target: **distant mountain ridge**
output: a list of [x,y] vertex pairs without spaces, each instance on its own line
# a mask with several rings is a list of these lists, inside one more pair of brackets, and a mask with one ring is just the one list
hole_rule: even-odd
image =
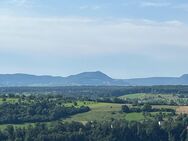
[[102,72],[98,71],[94,72],[84,72],[79,74],[73,75],[71,75],[67,77],[56,76],[44,75],[39,76],[35,75],[25,74],[20,73],[14,74],[0,74],[0,85],[1,87],[14,86],[142,86],[163,85],[188,85],[188,74],[185,74],[180,77],[156,77],[144,78],[124,79],[114,79],[110,77]]

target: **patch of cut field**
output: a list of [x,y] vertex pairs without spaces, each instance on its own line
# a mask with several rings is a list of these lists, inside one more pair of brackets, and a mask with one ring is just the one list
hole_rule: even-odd
[[128,98],[129,99],[142,99],[146,97],[147,96],[152,96],[152,94],[138,93],[136,94],[130,94],[119,97],[119,98],[124,99]]
[[178,113],[181,114],[179,113],[188,114],[188,106],[180,106],[176,109],[177,113]]
[[162,108],[167,109],[172,109],[176,110],[179,106],[175,106],[167,105],[152,105],[153,108],[160,109]]
[[166,100],[164,99],[169,100],[175,100],[180,99],[178,97],[171,94],[151,94],[147,93],[149,94],[143,93],[138,93],[134,94],[130,94],[122,96],[121,96],[118,98],[125,99],[141,99],[139,100],[148,99],[152,99],[153,98],[161,100],[161,99]]
[[126,120],[131,121],[141,121],[145,119],[144,115],[142,114],[144,113],[128,113],[125,117]]

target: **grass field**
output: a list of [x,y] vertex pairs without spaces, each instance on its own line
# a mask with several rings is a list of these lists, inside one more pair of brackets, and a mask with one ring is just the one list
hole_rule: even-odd
[[125,99],[129,98],[127,99],[142,99],[140,100],[145,99],[149,98],[148,99],[150,98],[161,99],[174,100],[179,99],[178,96],[177,96],[170,94],[150,94],[142,93],[139,93],[135,94],[130,94],[122,96],[120,98]]
[[145,118],[143,114],[144,113],[130,113],[126,115],[125,119],[129,121],[140,121],[145,119]]
[[173,105],[177,104],[178,105],[187,105],[188,101],[188,98],[184,97],[179,96],[181,95],[165,94],[150,94],[142,93],[139,93],[135,94],[130,94],[119,97],[120,98],[126,100],[133,101],[137,101],[143,103],[157,103],[162,105],[164,104],[169,105]]
[[6,98],[4,102],[3,98],[0,98],[0,104],[1,104],[5,102],[10,103],[14,103],[18,102],[18,98]]
[[76,121],[80,122],[85,123],[89,121],[100,121],[116,119],[125,119],[131,121],[140,121],[145,119],[145,118],[142,113],[123,113],[121,112],[121,108],[122,104],[104,103],[100,103],[94,103],[90,105],[88,105],[91,109],[92,110],[86,113],[83,113],[72,116],[71,117],[66,119],[65,121]]
[[146,97],[153,96],[153,94],[152,94],[139,93],[135,94],[130,94],[118,97],[122,99],[128,99],[126,98],[133,99],[142,99]]
[[160,108],[173,109],[175,110],[179,107],[181,106],[177,106],[163,105],[152,105],[153,108],[162,109]]
[[[77,106],[84,106],[82,105],[89,106],[91,109],[91,111],[84,113],[78,114],[70,117],[66,119],[61,119],[66,122],[75,121],[85,123],[89,121],[100,121],[116,119],[125,119],[131,121],[140,121],[145,119],[145,118],[142,113],[127,113],[129,114],[123,113],[121,112],[121,108],[122,104],[107,103],[97,102],[91,102],[87,101],[83,102],[84,101],[78,101],[77,104]],[[20,127],[22,128],[27,127],[30,125],[35,125],[35,123],[26,123],[24,124],[11,124],[15,127]],[[0,129],[2,129],[6,128],[7,124],[5,125],[0,125]],[[69,103],[65,106],[73,106],[71,105],[75,103]],[[47,122],[49,125],[54,122]]]
[[116,118],[123,115],[120,114],[121,106],[121,104],[104,103],[92,103],[88,105],[91,109],[92,110],[86,113],[83,113],[75,115],[65,120],[68,121],[77,121],[84,122],[98,120],[111,120],[112,118]]
[[[166,101],[167,103],[171,101],[177,102],[177,105],[179,102],[179,104],[183,103],[187,104],[188,100],[187,98],[180,98],[176,95],[170,94],[151,94],[140,93],[136,94],[132,94],[126,95],[119,97],[122,99],[134,99],[141,100],[149,102],[154,101]],[[178,106],[162,105],[154,105],[151,107],[156,108],[165,108],[172,109],[176,110],[177,114],[183,113],[188,114],[188,106]]]
[[[142,121],[145,119],[150,118],[152,118],[148,116],[144,116],[143,113],[125,113],[121,112],[121,108],[122,104],[106,103],[90,101],[77,101],[76,103],[77,107],[83,106],[87,106],[90,107],[91,111],[85,113],[77,114],[73,116],[69,117],[65,119],[62,119],[63,122],[68,122],[75,121],[85,123],[89,121],[104,121],[108,120],[119,119],[131,121]],[[153,108],[164,108],[177,109],[177,112],[180,113],[188,113],[188,106],[177,106],[159,105],[153,105]],[[124,97],[135,98],[145,98],[146,94],[135,94],[126,96]],[[26,123],[24,124],[13,124],[14,127],[20,127],[22,128],[27,127],[30,125],[35,125],[35,123]],[[17,102],[17,99],[7,99],[8,102]],[[66,103],[65,106],[72,106],[76,104],[73,102],[71,103]],[[2,129],[6,128],[7,125],[0,125],[0,129]],[[153,115],[157,114],[157,112],[154,112],[150,114]],[[54,122],[48,122],[49,125]],[[1,98],[0,101],[2,101],[3,102]]]

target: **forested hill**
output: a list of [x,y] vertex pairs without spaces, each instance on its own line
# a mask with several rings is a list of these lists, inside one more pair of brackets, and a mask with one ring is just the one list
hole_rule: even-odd
[[55,86],[142,86],[163,85],[188,85],[188,74],[183,75],[180,77],[154,77],[146,78],[126,79],[114,79],[99,71],[95,71],[97,72],[84,72],[76,75],[72,75],[67,77],[55,76],[44,75],[40,76],[35,75],[23,74],[0,74],[0,85],[1,87],[6,86]]

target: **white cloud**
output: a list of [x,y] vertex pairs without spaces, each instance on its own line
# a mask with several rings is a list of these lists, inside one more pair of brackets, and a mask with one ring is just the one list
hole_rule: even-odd
[[82,5],[84,6],[80,6],[79,9],[82,10],[97,10],[101,8],[100,6],[96,5],[91,5],[93,6],[87,5]]
[[9,0],[8,2],[9,4],[13,4],[18,6],[22,6],[28,3],[28,0]]
[[14,8],[28,8],[39,7],[43,7],[36,2],[38,1],[32,0],[6,0],[3,6],[7,8],[8,9],[10,10],[8,11],[12,11],[12,9],[15,13]]
[[150,55],[158,58],[163,57],[168,54],[168,57],[174,55],[178,52],[182,52],[188,51],[188,44],[187,40],[188,34],[188,26],[180,22],[176,21],[159,22],[155,22],[143,20],[139,21],[129,20],[107,20],[80,18],[37,18],[15,17],[0,17],[0,48],[0,52],[7,51],[17,52],[26,54],[31,55],[47,55],[51,54],[51,56],[69,56],[92,55],[119,54],[117,53],[134,53],[139,54]]
[[171,5],[171,3],[167,2],[148,2],[144,1],[146,2],[141,2],[141,6],[144,7],[166,7]]

